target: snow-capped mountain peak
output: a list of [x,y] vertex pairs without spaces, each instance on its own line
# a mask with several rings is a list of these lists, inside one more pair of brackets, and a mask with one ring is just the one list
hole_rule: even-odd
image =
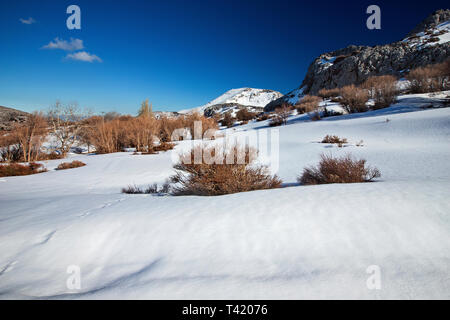
[[235,104],[245,106],[258,107],[262,108],[272,101],[277,99],[283,96],[280,92],[275,91],[266,89],[244,88],[239,88],[237,89],[232,89],[226,92],[220,96],[204,105],[196,108],[183,110],[179,111],[179,113],[199,112],[202,113],[208,108],[213,106],[227,104]]

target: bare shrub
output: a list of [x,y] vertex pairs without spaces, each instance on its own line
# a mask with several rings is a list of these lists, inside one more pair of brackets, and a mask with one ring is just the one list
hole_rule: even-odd
[[158,193],[158,186],[156,183],[152,185],[150,185],[145,189],[145,193],[148,194],[154,194]]
[[332,97],[330,100],[330,102],[336,103],[340,103],[342,100],[343,99],[339,96],[337,97]]
[[264,114],[259,115],[256,119],[256,121],[259,121],[257,122],[268,120],[270,118],[268,114],[262,113]]
[[124,129],[123,124],[117,119],[110,121],[106,121],[102,118],[94,125],[88,129],[89,131],[90,140],[93,146],[95,146],[97,153],[110,153],[122,151],[125,146],[126,146],[127,142]]
[[144,194],[144,191],[139,187],[135,185],[130,185],[122,189],[121,191],[122,193],[131,194]]
[[368,94],[367,90],[357,87],[353,85],[349,85],[344,87],[340,89],[341,101],[340,101],[348,113],[355,113],[368,111],[368,107],[365,105],[368,101]]
[[412,70],[409,73],[406,77],[410,82],[410,88],[411,92],[416,93],[421,93],[441,91],[448,90],[450,89],[450,59],[442,63],[429,65],[424,67],[420,67]]
[[104,114],[103,113],[103,117],[105,121],[110,121],[121,117],[121,114],[117,112],[113,111],[109,112],[108,112]]
[[19,142],[16,136],[9,132],[3,135],[0,135],[0,162],[20,162],[23,158],[23,151]]
[[[257,190],[277,188],[281,186],[281,181],[276,175],[272,176],[268,171],[267,167],[254,165],[252,162],[256,150],[250,148],[243,148],[235,145],[228,149],[219,151],[222,153],[216,155],[214,149],[205,149],[213,157],[219,157],[222,159],[227,159],[226,163],[219,163],[207,164],[203,162],[199,164],[195,163],[194,158],[195,150],[192,150],[188,153],[182,156],[183,161],[174,166],[177,172],[171,179],[174,195],[189,195],[212,196]],[[244,161],[238,161],[238,154],[242,156]],[[205,150],[197,150],[197,152],[201,152]]]
[[[81,141],[89,146],[94,146],[97,153],[107,153],[120,152],[127,148],[135,148],[137,152],[145,154],[152,154],[162,151],[173,149],[174,145],[170,143],[173,134],[177,129],[181,129],[194,138],[203,137],[206,131],[211,130],[215,131],[218,128],[217,123],[214,119],[207,118],[197,113],[175,117],[162,116],[157,119],[153,114],[151,104],[146,100],[142,104],[137,117],[133,117],[128,115],[118,115],[110,118],[97,116],[86,118],[81,121],[82,129],[78,135],[78,137]],[[157,145],[158,139],[161,143]],[[193,132],[196,130],[200,132]]]
[[171,141],[172,135],[173,132],[177,129],[184,128],[185,125],[184,116],[176,117],[171,117],[163,116],[159,118],[160,127],[159,125],[159,137],[162,142],[167,142]]
[[85,166],[86,164],[80,161],[76,160],[75,160],[71,162],[64,162],[58,165],[56,169],[57,170],[62,170],[76,168]]
[[36,161],[39,156],[42,143],[47,133],[47,123],[41,112],[40,114],[35,112],[27,117],[26,121],[20,124],[16,124],[13,128],[11,132],[10,141],[15,145],[19,145],[22,152],[22,161],[27,162]]
[[56,152],[52,152],[50,153],[40,153],[38,157],[37,156],[37,160],[41,161],[50,160],[54,160],[63,159],[64,157],[65,156],[61,154]]
[[328,99],[339,96],[340,92],[340,90],[339,88],[336,88],[332,89],[322,89],[318,91],[318,96],[324,99]]
[[368,90],[369,96],[370,98],[374,99],[375,104],[373,109],[379,109],[387,107],[394,103],[398,92],[396,84],[397,80],[394,76],[388,75],[382,76],[376,76],[368,78],[362,85],[361,88]]
[[280,107],[275,109],[274,115],[271,120],[269,124],[271,126],[287,125],[287,120],[291,113],[292,109],[289,105],[285,104],[284,104]]
[[295,106],[298,113],[301,114],[306,113],[310,116],[311,120],[320,120],[319,108],[319,104],[322,100],[322,98],[315,96],[305,95],[299,102],[296,106]]
[[151,152],[154,147],[155,138],[159,131],[159,121],[149,114],[145,114],[135,118],[125,121],[126,123],[122,123],[121,129],[119,130],[122,134],[123,142],[119,145],[125,145],[129,147],[134,147],[139,152]]
[[323,112],[321,116],[323,118],[334,116],[339,116],[343,115],[343,113],[338,111],[333,110],[329,110],[327,107],[323,107]]
[[164,142],[162,142],[162,143],[158,145],[153,147],[153,151],[158,152],[163,152],[174,149],[175,145],[174,143]]
[[245,107],[244,109],[240,109],[236,114],[236,118],[240,121],[244,121],[243,122],[247,121],[247,122],[255,118],[256,116],[256,114],[247,110]]
[[232,127],[235,121],[235,120],[232,116],[230,112],[226,112],[221,122],[222,126],[226,126],[228,128]]
[[347,143],[348,142],[346,138],[341,138],[335,135],[327,135],[322,139],[321,143],[331,144],[335,144],[342,145]]
[[[183,121],[184,125],[179,128],[184,128],[184,127],[189,129],[192,137],[194,139],[200,139],[204,135],[206,131],[214,131],[218,129],[218,127],[216,121],[212,118],[207,118],[204,116],[198,113],[193,113],[184,117]],[[196,133],[195,130],[195,123],[200,121],[201,125],[201,132]]]
[[148,186],[147,188],[143,189],[142,188],[135,185],[130,185],[125,188],[122,188],[121,192],[123,193],[130,194],[166,194],[170,192],[171,187],[169,182],[165,182],[160,188],[157,183]]
[[271,127],[275,127],[280,126],[284,124],[284,122],[282,118],[278,116],[274,116],[270,118],[269,125]]
[[[160,131],[159,138],[162,142],[167,142],[171,141],[172,136],[173,132],[177,129],[182,129],[186,128],[190,134],[193,139],[201,139],[206,132],[216,131],[218,129],[218,125],[217,121],[213,118],[208,118],[198,113],[193,113],[189,114],[171,118],[167,117],[162,117],[158,119]],[[195,133],[196,123],[201,124],[201,130],[201,131]],[[200,126],[197,126],[199,130]]]
[[26,165],[24,164],[13,163],[0,165],[0,177],[15,176],[19,176],[30,175],[45,172],[47,171],[43,166],[42,164],[32,162]]
[[321,160],[318,166],[314,167],[305,168],[302,174],[298,179],[298,182],[304,185],[326,184],[335,183],[354,183],[369,182],[381,176],[380,171],[376,168],[366,167],[366,159],[354,159],[350,154],[339,158],[336,158],[330,155],[321,154]]
[[[149,154],[152,154],[158,151],[164,151],[172,149],[173,145],[169,143],[171,141],[173,132],[177,129],[185,129],[190,133],[192,137],[196,138],[195,128],[201,128],[197,134],[202,137],[207,130],[217,130],[217,124],[214,119],[207,118],[198,114],[191,114],[187,116],[183,116],[171,118],[164,116],[158,119],[151,114],[143,115],[138,117],[122,116],[106,122],[103,117],[91,117],[83,129],[83,133],[82,138],[85,143],[95,146],[97,153],[109,153],[122,151],[126,148],[136,148],[136,151]],[[158,139],[161,141],[161,145],[155,145]],[[197,121],[202,125],[195,126]]]

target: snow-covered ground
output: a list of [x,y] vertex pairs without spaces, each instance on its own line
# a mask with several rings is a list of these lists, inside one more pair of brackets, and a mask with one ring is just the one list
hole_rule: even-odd
[[[288,125],[279,128],[279,175],[286,184],[285,188],[213,197],[138,195],[121,194],[119,189],[130,184],[144,185],[164,181],[172,172],[171,151],[162,154],[138,156],[125,153],[102,155],[72,155],[70,159],[78,159],[86,163],[85,167],[62,171],[52,171],[62,160],[47,161],[49,172],[25,177],[0,178],[0,298],[65,298],[236,299],[298,299],[302,298],[337,299],[450,299],[450,108],[423,109],[433,98],[422,96],[402,97],[398,104],[389,108],[367,113],[326,118],[312,123],[303,115],[290,117]],[[295,180],[305,166],[316,164],[324,151],[339,155],[348,152],[365,158],[382,172],[382,178],[375,183],[298,186]],[[81,267],[81,290],[67,289],[68,267],[73,265]],[[369,290],[365,282],[371,275],[365,271],[374,264],[380,268],[381,290]],[[344,148],[318,143],[327,133],[348,138],[349,144]],[[254,130],[271,130],[264,121],[227,130],[238,136]],[[354,145],[361,140],[365,141],[361,148]]]

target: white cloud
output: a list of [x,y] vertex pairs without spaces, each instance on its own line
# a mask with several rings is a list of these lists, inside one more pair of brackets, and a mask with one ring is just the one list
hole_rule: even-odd
[[20,18],[19,21],[24,24],[28,24],[28,25],[32,24],[36,22],[36,20],[31,17],[30,17],[27,19]]
[[59,39],[58,37],[46,45],[42,47],[45,49],[60,49],[66,51],[74,51],[84,49],[83,40],[70,38],[70,41]]
[[85,51],[81,51],[76,53],[68,54],[66,57],[67,59],[80,61],[89,62],[91,63],[96,61],[101,62],[103,61],[97,56],[93,54],[91,54]]

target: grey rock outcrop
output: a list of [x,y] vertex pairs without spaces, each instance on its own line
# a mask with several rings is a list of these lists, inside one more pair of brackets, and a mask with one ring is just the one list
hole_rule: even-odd
[[299,88],[266,105],[265,111],[270,111],[284,103],[293,103],[304,94],[317,94],[320,89],[331,89],[352,84],[359,85],[371,76],[386,75],[394,75],[400,77],[411,69],[430,64],[442,62],[450,57],[450,42],[442,42],[439,37],[448,32],[448,28],[434,29],[441,23],[450,20],[450,10],[438,10],[423,21],[403,40],[390,44],[374,46],[375,47],[351,45],[345,48],[323,54],[316,58],[310,65],[303,81]]

